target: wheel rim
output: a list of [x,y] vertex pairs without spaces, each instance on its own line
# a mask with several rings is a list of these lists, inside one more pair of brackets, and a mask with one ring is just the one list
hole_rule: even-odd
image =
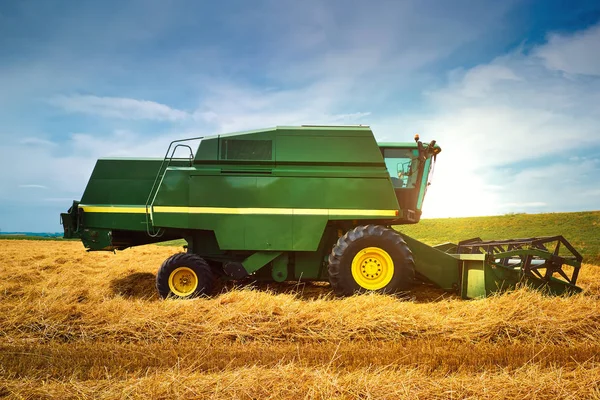
[[191,269],[187,267],[178,267],[170,274],[168,282],[171,292],[176,295],[181,297],[185,297],[190,295],[197,289],[198,285],[198,278],[195,272]]
[[394,274],[394,264],[392,259],[386,251],[377,247],[369,247],[361,250],[356,254],[352,262],[352,275],[356,283],[364,289],[373,290],[383,289],[391,280]]

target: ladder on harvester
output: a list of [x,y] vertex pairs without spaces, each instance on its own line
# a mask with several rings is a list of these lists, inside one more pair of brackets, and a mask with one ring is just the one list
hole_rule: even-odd
[[[161,232],[160,228],[155,232],[153,222],[153,205],[160,186],[167,170],[173,160],[180,161],[188,160],[190,168],[193,164],[193,159],[194,157],[192,148],[189,145],[181,143],[196,140],[200,140],[205,137],[194,137],[192,138],[183,139],[172,141],[169,145],[154,181],[145,204],[146,218],[146,232],[151,237],[160,237],[165,232]],[[189,158],[176,158],[174,157],[176,150],[181,147],[189,149]]]

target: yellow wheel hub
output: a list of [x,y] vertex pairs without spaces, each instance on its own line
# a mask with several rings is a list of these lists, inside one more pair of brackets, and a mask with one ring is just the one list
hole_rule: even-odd
[[198,285],[198,278],[195,272],[191,269],[187,267],[178,267],[170,274],[168,282],[169,283],[169,287],[173,294],[181,297],[185,297],[191,295],[196,289]]
[[394,274],[394,264],[392,259],[386,251],[377,247],[370,247],[360,250],[353,259],[351,269],[352,275],[356,283],[365,289],[372,290],[376,290],[384,288],[391,280]]

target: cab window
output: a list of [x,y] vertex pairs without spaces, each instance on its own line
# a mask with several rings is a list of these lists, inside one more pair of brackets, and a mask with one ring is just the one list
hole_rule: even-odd
[[386,148],[383,153],[386,166],[391,178],[393,184],[395,188],[411,188],[415,187],[417,176],[417,169],[418,160],[411,149],[400,149]]

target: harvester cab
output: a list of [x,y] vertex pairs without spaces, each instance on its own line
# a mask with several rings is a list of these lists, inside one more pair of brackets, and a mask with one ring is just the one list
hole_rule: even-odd
[[408,223],[418,222],[415,213],[420,215],[425,195],[431,180],[437,155],[441,150],[434,140],[427,144],[423,144],[420,140],[419,135],[415,135],[415,144],[409,143],[379,143],[383,158],[393,186],[399,208],[406,211]]
[[[172,142],[163,159],[98,159],[80,202],[75,200],[68,212],[61,214],[65,238],[80,238],[88,251],[121,250],[134,246],[184,238],[188,251],[170,256],[157,271],[156,288],[162,297],[188,298],[212,294],[216,279],[246,279],[271,281],[300,280],[329,281],[335,292],[342,295],[373,291],[387,293],[409,290],[416,280],[425,280],[465,298],[477,298],[527,282],[555,294],[580,291],[575,282],[582,258],[561,236],[559,242],[571,252],[567,255],[547,248],[548,240],[542,238],[487,242],[476,240],[433,247],[402,234],[393,228],[418,222],[436,158],[442,149],[433,141],[423,144],[417,135],[412,143],[377,143],[369,126],[312,126],[280,127],[202,138],[195,153],[185,140]],[[175,158],[175,149],[189,149],[189,157]]]

